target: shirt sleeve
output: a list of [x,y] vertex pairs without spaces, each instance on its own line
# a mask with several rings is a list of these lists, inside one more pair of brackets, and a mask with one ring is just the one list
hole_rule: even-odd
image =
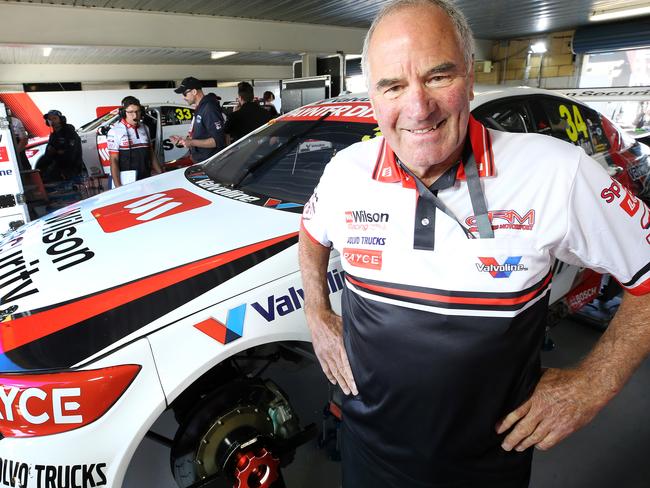
[[110,154],[115,154],[119,153],[119,138],[116,132],[115,127],[111,127],[107,134],[107,148]]
[[331,161],[326,167],[322,176],[310,199],[304,206],[301,223],[301,227],[313,241],[326,247],[332,247],[331,232],[331,227],[334,222],[332,216],[336,214],[335,208],[332,208],[336,201],[333,198],[335,186],[335,180],[333,176],[334,167]]
[[211,107],[210,110],[206,110],[204,114],[202,114],[201,123],[205,128],[210,137],[214,139],[217,144],[219,144],[220,139],[223,138],[224,124],[223,120],[218,111],[217,107]]
[[574,181],[569,195],[566,233],[555,251],[556,257],[568,263],[591,268],[601,273],[611,273],[631,294],[640,295],[650,292],[650,211],[647,206],[620,183],[612,179],[597,162],[582,152]]

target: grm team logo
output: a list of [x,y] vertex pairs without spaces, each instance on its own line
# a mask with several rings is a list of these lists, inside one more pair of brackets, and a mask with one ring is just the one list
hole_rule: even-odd
[[499,264],[494,257],[479,257],[480,263],[475,263],[479,272],[489,272],[493,278],[509,278],[513,271],[525,271],[528,269],[524,265],[520,263],[522,256],[509,256],[503,264]]
[[166,191],[140,197],[95,209],[91,212],[105,233],[115,232],[149,222],[209,205],[212,202],[184,189],[172,189]]

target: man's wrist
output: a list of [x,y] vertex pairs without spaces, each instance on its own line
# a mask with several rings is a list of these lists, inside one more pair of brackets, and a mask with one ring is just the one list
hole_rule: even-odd
[[186,137],[185,142],[186,147],[192,147],[192,139],[190,137]]

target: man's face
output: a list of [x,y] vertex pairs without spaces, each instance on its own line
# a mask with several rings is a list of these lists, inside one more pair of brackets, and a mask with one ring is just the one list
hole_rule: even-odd
[[56,129],[60,128],[62,124],[61,125],[61,120],[59,116],[57,115],[48,115],[47,118],[50,124],[50,126]]
[[138,125],[140,120],[141,112],[141,106],[133,104],[127,107],[125,111],[126,115],[126,121],[131,125]]
[[186,90],[183,94],[183,98],[188,105],[193,106],[196,104],[197,93],[197,89],[188,89],[190,90]]
[[368,53],[370,96],[379,126],[387,141],[400,159],[420,177],[426,177],[434,166],[451,164],[459,158],[467,129],[469,114],[469,103],[473,96],[473,67],[467,67],[452,23],[443,11],[435,7],[421,6],[402,9],[383,19],[377,27],[371,40]]

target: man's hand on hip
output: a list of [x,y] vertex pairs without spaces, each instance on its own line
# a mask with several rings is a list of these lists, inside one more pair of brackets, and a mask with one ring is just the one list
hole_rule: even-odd
[[338,384],[345,394],[358,394],[343,341],[343,331],[342,318],[331,310],[326,312],[308,314],[308,321],[311,330],[313,347],[325,375],[332,384]]
[[530,398],[507,416],[495,427],[500,434],[512,428],[502,443],[502,447],[507,451],[513,450],[522,451],[532,446],[542,450],[547,450],[591,421],[607,401],[602,401],[583,373],[575,370],[547,369],[543,375]]

